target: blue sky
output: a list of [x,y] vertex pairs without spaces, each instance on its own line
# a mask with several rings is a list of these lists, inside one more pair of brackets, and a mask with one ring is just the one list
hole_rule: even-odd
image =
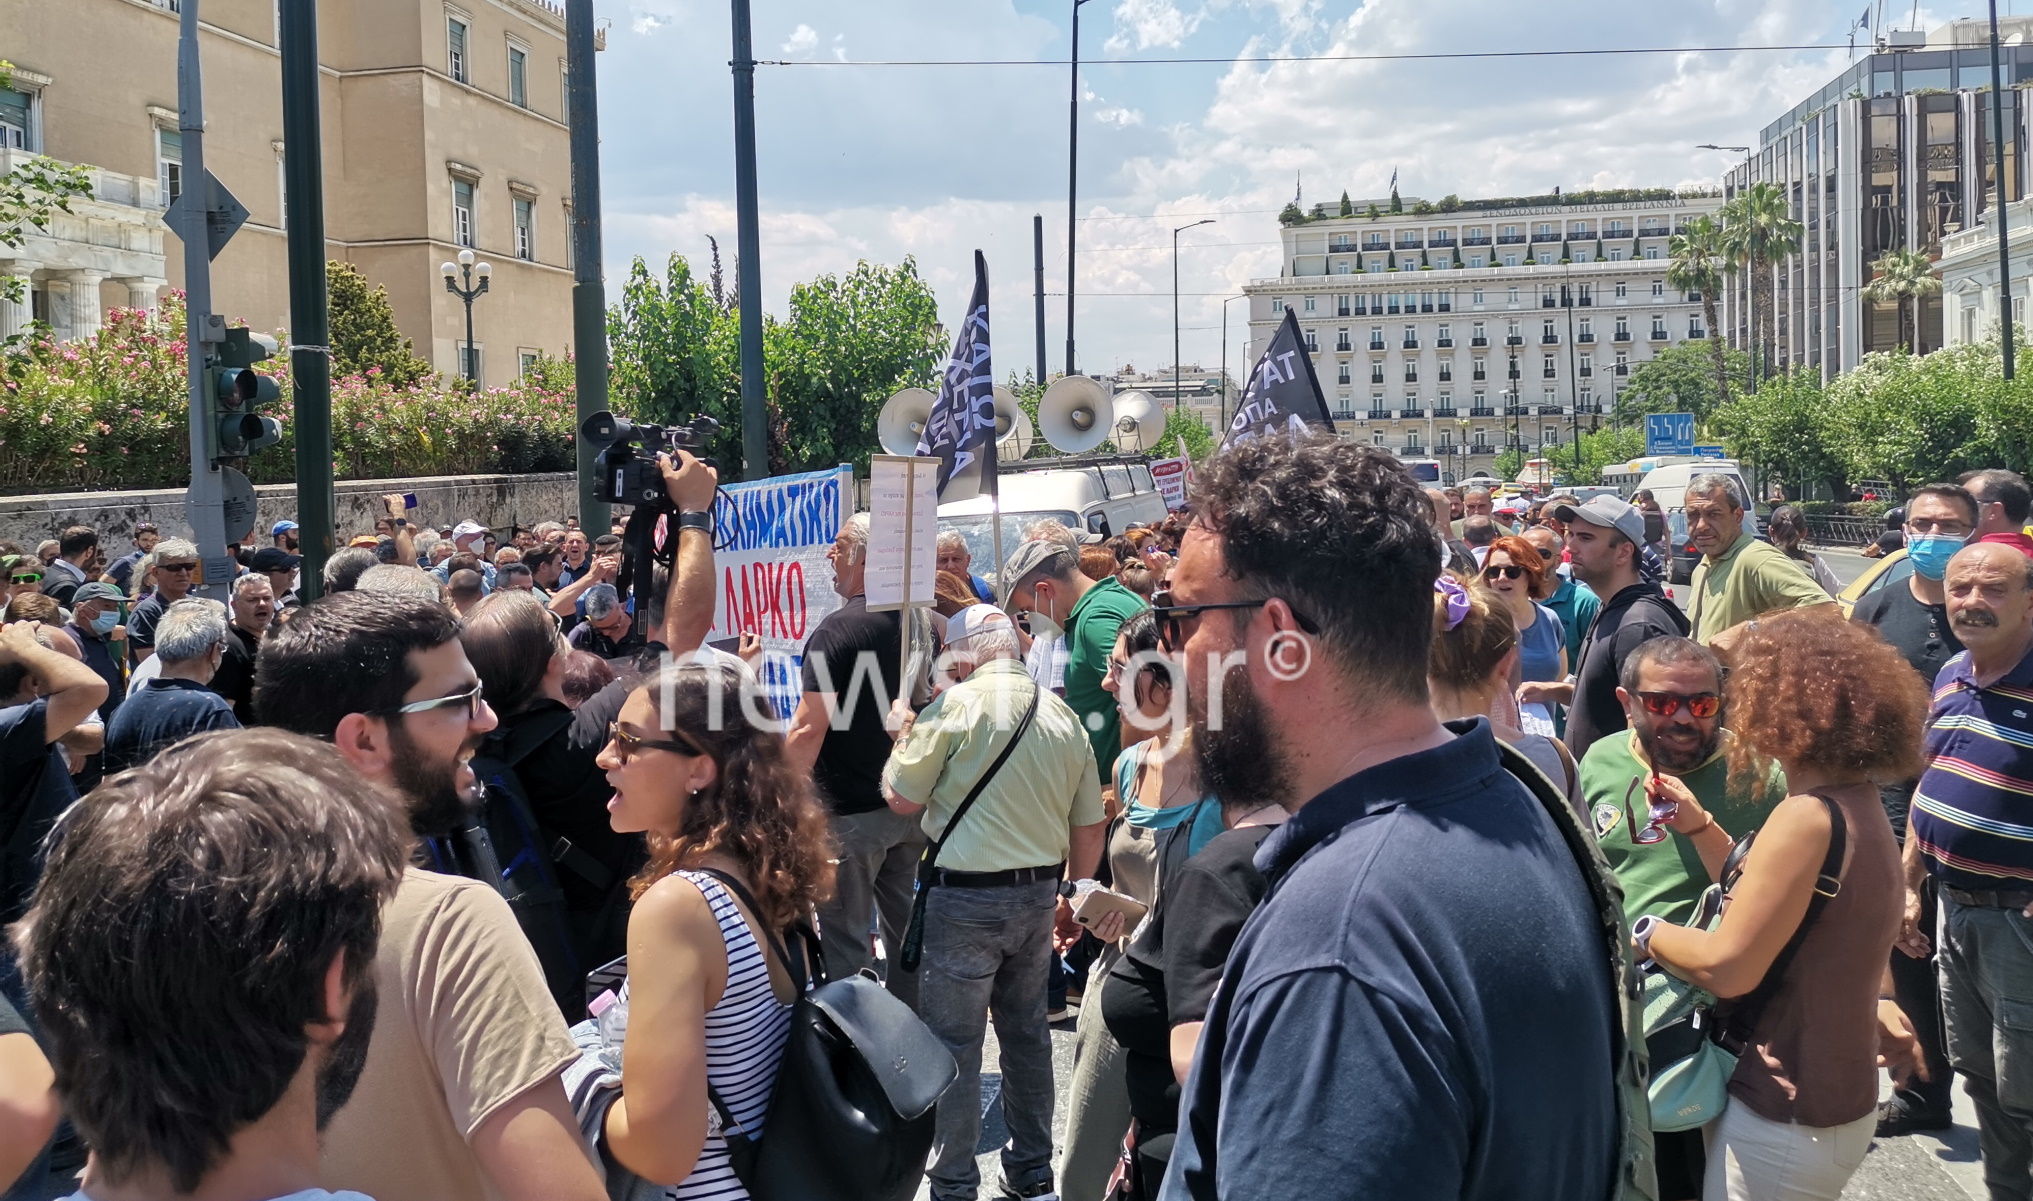
[[[1213,64],[1094,64],[1082,70],[1078,342],[1083,371],[1171,364],[1171,228],[1209,215],[1218,221],[1181,236],[1182,358],[1211,365],[1220,359],[1221,298],[1278,270],[1276,213],[1302,178],[1306,202],[1382,194],[1394,168],[1404,196],[1497,195],[1592,187],[1712,184],[1730,156],[1693,149],[1695,142],[1751,143],[1760,127],[1842,69],[1845,35],[1864,0],[1702,0],[1674,6],[1568,0],[1090,0],[1081,11],[1082,59],[1207,57]],[[1033,363],[1032,213],[1045,217],[1048,360],[1060,370],[1065,339],[1067,67],[909,67],[761,66],[756,77],[764,306],[780,313],[793,282],[914,254],[949,319],[967,301],[974,248],[989,260],[999,375]],[[727,0],[602,0],[597,11],[612,24],[599,61],[609,299],[638,255],[658,270],[672,251],[704,265],[711,234],[731,262],[735,237]],[[1071,0],[752,0],[756,57],[808,63],[902,59],[1066,59]],[[1773,45],[1838,44],[1837,50],[1405,62],[1240,64],[1237,56]],[[1231,308],[1230,370],[1240,374],[1242,306]],[[1913,25],[1913,5],[1887,3],[1885,25]],[[1921,29],[1959,14],[1919,6]]]

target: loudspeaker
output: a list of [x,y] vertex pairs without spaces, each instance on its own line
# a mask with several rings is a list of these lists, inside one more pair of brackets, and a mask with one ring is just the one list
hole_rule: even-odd
[[1137,453],[1152,450],[1162,439],[1165,423],[1161,410],[1154,399],[1142,391],[1129,391],[1113,397],[1113,430],[1111,438],[1118,450],[1124,453]]
[[1023,411],[1015,395],[1005,387],[998,386],[993,389],[998,458],[1019,459],[1026,457],[1035,440],[1035,431],[1028,417]]
[[1092,450],[1109,438],[1112,413],[1109,396],[1099,383],[1085,376],[1071,375],[1062,377],[1050,386],[1039,404],[1039,423],[1042,434],[1050,445],[1063,454],[1077,454]]
[[916,454],[920,438],[926,427],[937,397],[931,392],[921,388],[906,388],[893,395],[883,407],[878,420],[878,440],[888,454],[907,456]]

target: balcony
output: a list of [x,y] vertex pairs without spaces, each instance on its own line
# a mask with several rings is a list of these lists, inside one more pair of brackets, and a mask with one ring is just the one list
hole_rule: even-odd
[[1533,244],[1546,243],[1557,243],[1565,240],[1565,235],[1558,232],[1551,232],[1547,233],[1535,233],[1531,235],[1530,240]]
[[1391,419],[1392,413],[1390,409],[1372,409],[1368,411],[1367,419],[1373,421],[1382,421]]
[[1707,337],[1705,329],[1699,328],[1691,328],[1688,332],[1688,338],[1691,340],[1703,340]]
[[1546,368],[1542,370],[1542,378],[1548,380],[1557,379],[1557,373],[1554,368]]
[[1509,417],[1519,417],[1530,416],[1530,406],[1519,404],[1505,405],[1504,416]]
[[1450,337],[1440,337],[1436,339],[1436,347],[1442,349],[1451,349],[1454,345],[1454,340]]
[[1583,330],[1576,335],[1576,342],[1580,344],[1593,344],[1595,341],[1595,337],[1592,331]]
[[1420,249],[1424,246],[1423,239],[1415,236],[1401,236],[1395,247],[1398,250]]
[[1336,351],[1341,352],[1349,352],[1353,350],[1353,345],[1351,341],[1347,339],[1342,339],[1336,342],[1335,347]]
[[1461,246],[1487,246],[1492,244],[1492,239],[1486,235],[1464,236],[1461,240]]
[[1557,298],[1552,295],[1546,295],[1541,297],[1541,308],[1552,308],[1557,307]]
[[1640,229],[1637,236],[1641,238],[1650,237],[1665,237],[1669,235],[1668,227],[1658,226],[1648,226]]
[[1527,237],[1522,234],[1513,234],[1509,235],[1498,235],[1495,239],[1495,243],[1499,245],[1506,245],[1523,244],[1527,242]]
[[1618,343],[1628,343],[1632,341],[1632,336],[1630,331],[1626,328],[1619,328],[1614,332],[1612,340]]
[[1447,313],[1451,312],[1451,299],[1443,298],[1438,301],[1437,307],[1437,311],[1441,313]]
[[1542,333],[1541,342],[1542,345],[1555,345],[1559,344],[1560,338],[1557,333]]
[[1591,402],[1586,401],[1575,404],[1575,413],[1585,415],[1598,415],[1604,413],[1604,407],[1598,402]]
[[1318,354],[1321,350],[1316,340],[1308,339],[1305,344],[1305,349],[1311,354]]
[[1368,349],[1372,351],[1382,351],[1386,349],[1385,343],[1379,339],[1373,339],[1368,344]]
[[1483,335],[1475,335],[1470,340],[1470,347],[1486,347],[1490,344],[1487,337]]
[[1511,334],[1506,336],[1505,340],[1505,344],[1509,346],[1522,346],[1524,341],[1522,334]]
[[1623,377],[1629,375],[1629,365],[1626,363],[1620,363],[1615,365],[1613,372],[1616,376]]
[[1486,380],[1486,372],[1480,369],[1472,371],[1471,378],[1472,382],[1482,382]]
[[1578,367],[1578,375],[1583,378],[1592,377],[1593,373],[1592,365],[1585,364]]
[[1334,240],[1330,245],[1330,253],[1345,253],[1354,251],[1354,244],[1350,239],[1343,237]]
[[1371,375],[1369,382],[1373,386],[1381,386],[1385,381],[1384,376],[1380,370]]
[[1582,293],[1578,298],[1577,304],[1581,307],[1592,307],[1592,296],[1586,293]]
[[1496,411],[1494,407],[1488,406],[1475,406],[1470,409],[1470,418],[1492,418],[1496,416]]
[[1457,241],[1449,234],[1439,234],[1431,237],[1428,241],[1428,246],[1435,249],[1455,247]]
[[1440,407],[1435,407],[1432,412],[1432,416],[1437,419],[1448,419],[1455,418],[1458,412],[1457,409],[1451,406],[1444,406]]
[[1409,443],[1403,447],[1401,454],[1408,457],[1423,457],[1425,454],[1425,449],[1422,445]]
[[1348,304],[1344,303],[1337,306],[1336,316],[1344,318],[1359,314],[1360,310],[1356,310],[1353,312]]
[[1650,341],[1664,341],[1668,340],[1669,335],[1667,330],[1663,327],[1653,327],[1650,332]]
[[1353,410],[1345,409],[1339,409],[1333,415],[1333,419],[1337,421],[1353,421],[1359,419],[1359,414]]
[[1362,249],[1366,251],[1384,251],[1389,249],[1388,243],[1381,238],[1373,236],[1372,238],[1364,243]]
[[1425,415],[1423,408],[1412,407],[1400,409],[1400,416],[1409,419],[1422,419]]
[[1539,415],[1544,416],[1558,416],[1563,414],[1565,408],[1561,405],[1546,405],[1542,404],[1538,408]]
[[1419,345],[1417,338],[1408,338],[1403,340],[1402,345],[1402,349],[1417,349]]
[[1478,441],[1470,444],[1463,453],[1470,455],[1491,455],[1496,453],[1494,446],[1486,442]]

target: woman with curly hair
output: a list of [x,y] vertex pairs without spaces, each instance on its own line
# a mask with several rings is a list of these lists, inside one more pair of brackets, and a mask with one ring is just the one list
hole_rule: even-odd
[[751,722],[738,675],[720,666],[670,666],[626,699],[599,759],[615,792],[608,805],[615,830],[647,834],[651,862],[633,881],[634,904],[627,935],[630,971],[620,999],[630,1007],[622,1060],[623,1092],[605,1118],[606,1146],[622,1164],[647,1180],[670,1185],[670,1198],[746,1198],[719,1133],[709,1132],[708,1082],[743,1129],[757,1137],[768,1107],[797,996],[786,958],[806,955],[798,939],[786,954],[784,932],[831,892],[833,874],[825,822],[808,780],[787,764],[782,737]]
[[1902,657],[1872,631],[1823,608],[1794,610],[1747,623],[1724,694],[1736,740],[1730,752],[1732,778],[1755,782],[1776,759],[1791,791],[1758,831],[1733,851],[1730,838],[1678,780],[1655,776],[1658,799],[1678,807],[1670,827],[1693,843],[1726,892],[1720,920],[1711,931],[1667,924],[1645,915],[1632,928],[1637,951],[1675,975],[1729,1001],[1720,1018],[1743,1046],[1727,1088],[1731,1100],[1710,1139],[1704,1195],[1707,1201],[1838,1197],[1874,1135],[1880,1062],[1901,1079],[1922,1067],[1907,1018],[1881,987],[1903,908],[1899,852],[1874,785],[1917,775],[1928,693]]

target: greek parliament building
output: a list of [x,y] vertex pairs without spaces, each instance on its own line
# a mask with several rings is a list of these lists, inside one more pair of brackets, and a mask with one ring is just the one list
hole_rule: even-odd
[[[441,372],[458,370],[465,326],[462,303],[446,291],[438,266],[466,246],[494,266],[492,290],[475,304],[475,341],[483,383],[511,383],[527,358],[564,352],[570,335],[569,174],[562,9],[552,0],[347,0],[320,6],[322,145],[328,258],[352,262],[372,284],[385,284],[399,327]],[[39,154],[90,168],[92,192],[17,249],[0,248],[0,271],[31,282],[28,310],[0,303],[0,332],[14,333],[32,314],[69,340],[93,333],[111,306],[152,307],[165,288],[183,285],[183,246],[162,222],[163,209],[186,186],[177,118],[178,0],[15,0],[0,3],[0,57],[15,64],[11,88],[0,91],[0,172]],[[203,0],[200,42],[205,89],[207,167],[252,214],[212,265],[213,308],[260,331],[286,328],[289,314],[283,196],[283,143],[276,0]]]
[[[1873,277],[1870,265],[1889,251],[1916,250],[1938,260],[1952,234],[1976,226],[1995,203],[1988,21],[1956,20],[1929,33],[1890,31],[1877,48],[1763,130],[1754,153],[1725,176],[1724,191],[1732,196],[1752,181],[1778,184],[1805,230],[1801,253],[1783,261],[1760,305],[1774,305],[1776,363],[1818,369],[1825,378],[1854,367],[1866,353],[1896,349],[1901,339],[1897,304],[1864,302],[1859,291]],[[2007,200],[2023,198],[2027,120],[2025,89],[2033,84],[2033,17],[2001,18]],[[1734,345],[1748,346],[1750,281],[1739,273],[1726,290],[1722,321]],[[1923,299],[1916,352],[1943,346],[1944,331],[1942,295]]]
[[1278,277],[1248,284],[1252,364],[1275,332],[1288,305],[1296,313],[1339,432],[1408,457],[1434,457],[1454,479],[1492,468],[1495,455],[1513,445],[1531,457],[1565,446],[1609,416],[1631,368],[1673,345],[1706,337],[1700,297],[1667,286],[1668,240],[1694,216],[1713,213],[1723,201],[1716,195],[1659,189],[1430,203],[1415,199],[1353,202],[1344,216],[1339,205],[1317,206],[1308,214],[1289,207],[1281,219],[1282,260]]

